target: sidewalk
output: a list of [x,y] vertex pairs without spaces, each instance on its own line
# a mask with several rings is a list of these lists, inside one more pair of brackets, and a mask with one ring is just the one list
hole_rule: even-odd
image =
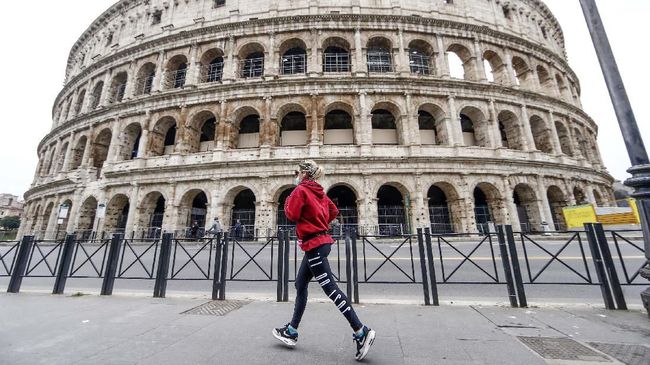
[[[230,306],[243,305],[222,316],[181,313],[209,302],[204,298],[173,298],[159,299],[131,296],[55,296],[31,293],[11,294],[1,293],[0,298],[0,364],[333,364],[354,364],[354,347],[347,323],[332,304],[314,294],[317,300],[309,303],[301,326],[298,346],[294,349],[285,349],[271,335],[271,328],[287,323],[294,304],[263,301],[227,301]],[[650,321],[642,311],[610,311],[588,307],[552,307],[521,309],[492,306],[452,306],[428,307],[412,305],[397,305],[364,304],[356,306],[360,318],[378,332],[375,344],[365,363],[372,364],[616,364],[650,364]],[[547,338],[560,338],[562,343],[553,345],[545,354],[551,357],[550,350],[558,350],[555,356],[593,361],[548,360],[543,358],[522,342],[547,344]],[[613,353],[618,351],[621,362],[592,349],[596,348]],[[632,358],[637,354],[635,362],[623,359],[622,355]]]

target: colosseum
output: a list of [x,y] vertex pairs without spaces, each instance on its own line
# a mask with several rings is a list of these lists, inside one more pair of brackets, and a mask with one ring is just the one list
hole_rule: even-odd
[[380,234],[399,234],[430,226],[435,232],[479,233],[489,222],[511,224],[525,230],[539,230],[545,221],[554,229],[563,229],[562,207],[583,203],[606,204],[613,200],[612,178],[603,165],[596,142],[598,126],[581,108],[579,79],[568,65],[562,28],[547,6],[538,0],[120,0],[98,17],[71,48],[63,87],[54,103],[52,129],[38,145],[39,163],[26,202],[23,232],[50,238],[61,232],[182,232],[196,220],[202,227],[216,216],[229,228],[239,219],[247,235],[264,234],[288,224],[281,204],[291,190],[296,162],[309,158],[323,165],[327,173],[321,183],[340,208],[342,225]]

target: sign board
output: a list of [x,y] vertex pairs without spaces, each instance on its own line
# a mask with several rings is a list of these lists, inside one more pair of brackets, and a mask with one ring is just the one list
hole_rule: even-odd
[[579,206],[575,206],[563,208],[563,214],[568,228],[581,228],[586,223],[597,223],[598,221],[595,210],[592,205],[581,205]]
[[106,211],[106,204],[102,203],[101,203],[99,204],[98,204],[96,212],[96,218],[102,219],[105,217]]
[[70,206],[66,204],[62,204],[59,208],[58,218],[61,220],[62,219],[67,219],[70,207]]

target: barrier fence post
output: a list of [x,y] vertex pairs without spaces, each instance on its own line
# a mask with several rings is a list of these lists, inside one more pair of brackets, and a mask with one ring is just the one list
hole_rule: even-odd
[[[502,263],[504,271],[508,293],[509,300],[512,307],[518,307],[517,297],[515,291],[512,274],[512,271],[509,258],[504,231],[504,226],[500,224],[497,228],[497,234]],[[490,235],[489,228],[487,234]]]
[[19,293],[23,277],[27,268],[27,264],[30,252],[31,252],[34,240],[34,236],[24,236],[22,239],[18,249],[16,261],[13,272],[12,271],[7,293]]
[[585,228],[596,272],[600,285],[601,291],[606,309],[616,309],[612,295],[610,291],[609,282],[603,266],[603,263],[598,244],[593,223],[585,223]]
[[419,258],[422,277],[423,292],[425,305],[431,305],[430,299],[428,282],[425,258],[423,239],[423,232],[422,228],[417,228],[417,235]]
[[356,241],[357,235],[357,231],[353,229],[351,236],[352,264],[353,293],[354,298],[353,301],[354,304],[359,304],[359,299],[358,276],[358,268],[357,245]]
[[219,295],[218,300],[226,300],[226,288],[228,261],[229,234],[226,232],[224,235],[223,246],[223,250],[221,260],[221,267]]
[[353,284],[352,275],[352,269],[350,239],[349,232],[346,232],[344,238],[346,263],[345,267],[346,271],[346,293],[349,300],[352,300],[353,296],[352,293]]
[[431,286],[431,294],[432,304],[435,306],[439,306],[439,298],[437,286],[437,282],[434,263],[430,228],[426,227],[425,230],[425,240],[426,246],[429,275]]
[[58,269],[57,273],[52,294],[63,294],[65,287],[72,259],[76,237],[73,233],[72,235],[67,235],[62,250],[61,263]]
[[162,238],[161,247],[159,255],[158,265],[154,289],[154,298],[165,298],[166,293],[167,279],[168,274],[171,255],[171,249],[173,238],[173,233],[164,233]]
[[283,302],[288,302],[288,298],[289,284],[288,286],[289,278],[289,273],[290,269],[289,265],[290,247],[290,238],[291,236],[288,230],[285,234],[285,243],[283,261],[284,259],[283,270],[284,268],[283,279]]
[[511,260],[512,264],[512,268],[520,307],[527,307],[527,298],[525,292],[525,288],[523,282],[519,260],[515,242],[513,230],[511,225],[505,225],[505,232]]
[[594,224],[595,232],[597,240],[601,253],[605,269],[609,279],[612,292],[618,309],[621,310],[627,310],[627,306],[617,272],[603,227],[602,223]]
[[212,300],[217,300],[219,295],[220,283],[222,279],[221,276],[221,264],[223,244],[221,243],[222,232],[217,232],[215,238],[213,238],[213,243],[216,238],[213,277]]
[[122,234],[114,234],[111,240],[106,268],[102,285],[101,295],[112,295],[113,288],[117,270],[117,266],[119,259],[119,253],[121,249],[122,241]]
[[279,229],[277,233],[278,241],[278,249],[277,272],[277,285],[276,302],[282,302],[283,294],[284,290],[283,289],[284,257],[284,238],[285,232]]

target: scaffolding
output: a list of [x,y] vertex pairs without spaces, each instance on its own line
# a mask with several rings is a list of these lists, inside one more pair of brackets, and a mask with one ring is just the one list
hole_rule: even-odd
[[429,63],[429,58],[421,54],[415,53],[411,53],[409,57],[410,57],[410,67],[411,73],[415,74],[426,75],[430,75],[431,73]]
[[390,53],[384,50],[380,49],[381,50],[369,50],[367,57],[367,65],[369,73],[388,73],[394,71],[392,63],[392,58]]
[[240,61],[241,73],[241,78],[252,78],[259,77],[263,76],[264,72],[264,57],[260,57],[256,58],[251,58]]
[[222,80],[224,63],[222,61],[217,63],[213,63],[206,66],[202,66],[201,71],[201,80],[205,80],[202,82],[207,83],[219,82]]
[[307,72],[306,61],[306,54],[299,54],[297,55],[286,55],[282,57],[281,64],[281,71],[283,75],[305,74]]
[[350,59],[349,53],[323,53],[323,72],[330,73],[335,73],[350,72],[351,68]]

